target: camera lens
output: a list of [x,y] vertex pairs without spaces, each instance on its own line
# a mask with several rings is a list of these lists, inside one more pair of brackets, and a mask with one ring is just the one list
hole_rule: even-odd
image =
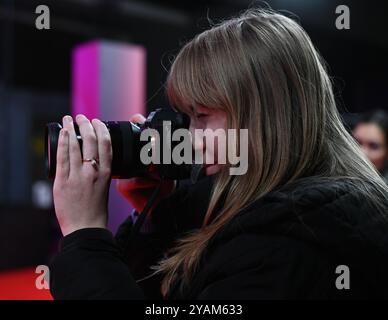
[[[141,164],[139,156],[141,147],[140,138],[141,128],[135,124],[130,122],[112,121],[108,121],[104,122],[108,129],[111,137],[112,149],[113,154],[111,171],[112,171],[112,178],[128,178],[144,174],[145,167]],[[56,159],[59,133],[62,128],[61,124],[56,122],[47,124],[46,128],[45,149],[46,167],[48,178],[54,178],[56,171]],[[82,138],[79,131],[78,125],[74,124],[77,139],[81,149],[81,156],[82,154]]]
[[59,132],[62,127],[59,123],[53,122],[46,125],[45,140],[45,161],[47,174],[49,178],[54,178],[56,170],[56,158],[58,142]]
[[[188,129],[190,121],[187,115],[166,109],[158,109],[149,115],[145,123],[141,125],[126,121],[103,121],[107,127],[111,137],[112,149],[113,155],[111,168],[112,178],[123,179],[127,178],[144,176],[151,167],[143,164],[140,159],[140,152],[143,146],[147,145],[147,141],[141,141],[140,137],[142,130],[149,128],[154,129],[160,134],[163,129],[163,121],[171,121],[173,131],[182,128]],[[56,168],[56,161],[59,133],[62,128],[62,124],[55,122],[47,123],[45,135],[45,157],[47,174],[50,179],[55,178]],[[190,177],[191,171],[191,164],[162,164],[155,164],[156,169],[161,176],[172,179],[182,179]],[[77,139],[79,143],[82,156],[82,138],[80,134],[78,126],[74,123],[75,130]],[[166,143],[162,140],[160,144]]]

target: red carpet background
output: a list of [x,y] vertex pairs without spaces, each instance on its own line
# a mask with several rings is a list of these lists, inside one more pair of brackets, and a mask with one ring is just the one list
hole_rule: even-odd
[[33,267],[14,270],[0,272],[0,300],[53,300],[49,290],[47,289],[37,289],[35,285],[36,278],[40,275],[35,272],[35,268]]

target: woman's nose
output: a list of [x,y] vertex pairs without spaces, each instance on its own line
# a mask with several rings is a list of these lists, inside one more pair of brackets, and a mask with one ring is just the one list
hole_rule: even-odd
[[204,143],[203,134],[201,134],[201,130],[196,129],[194,126],[190,126],[190,128],[189,128],[192,139],[192,141],[193,149],[197,151],[203,151],[204,149]]

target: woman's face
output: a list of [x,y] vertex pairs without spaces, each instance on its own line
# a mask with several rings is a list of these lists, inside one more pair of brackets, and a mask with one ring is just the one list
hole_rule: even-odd
[[379,171],[383,170],[386,162],[388,159],[388,150],[383,131],[375,124],[371,123],[362,123],[357,125],[353,131],[353,134],[355,138],[359,143],[362,149],[365,153],[369,159],[375,166]]
[[[206,139],[196,132],[195,129],[200,129],[201,131],[207,129],[214,131],[218,129],[223,129],[227,137],[227,117],[225,112],[221,110],[207,107],[198,104],[193,110],[192,114],[190,117],[190,131],[194,140],[193,145],[195,150],[203,152],[205,171],[206,175],[212,175],[218,172],[221,168],[222,164],[217,163],[219,152],[226,152],[226,146],[215,138],[213,143],[207,144]],[[210,159],[214,159],[214,161],[209,161]]]

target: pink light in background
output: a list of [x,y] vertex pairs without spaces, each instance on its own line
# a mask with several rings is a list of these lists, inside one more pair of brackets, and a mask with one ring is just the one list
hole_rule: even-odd
[[100,106],[99,101],[99,93],[100,87],[99,83],[100,77],[99,73],[100,69],[99,62],[99,42],[91,42],[93,43],[84,44],[79,46],[73,51],[72,60],[72,115],[83,114],[89,118],[99,117]]
[[[104,41],[94,41],[77,46],[73,51],[72,60],[72,115],[83,114],[91,119],[96,117],[108,121],[128,121],[131,115],[135,113],[145,114],[145,85],[146,55],[145,49],[140,46]],[[113,179],[110,191],[109,212],[110,210],[109,228],[114,232],[132,209],[124,198],[119,195],[115,188],[115,182]]]

